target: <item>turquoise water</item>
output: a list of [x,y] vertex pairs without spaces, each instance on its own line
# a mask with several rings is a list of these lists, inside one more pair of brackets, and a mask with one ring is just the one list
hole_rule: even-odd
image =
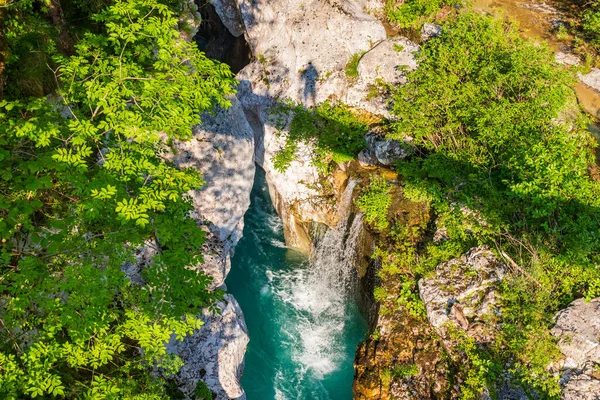
[[248,328],[250,340],[246,354],[242,384],[249,400],[322,400],[352,400],[353,363],[356,346],[363,337],[366,330],[366,324],[350,295],[342,288],[327,282],[338,280],[336,276],[328,277],[322,274],[335,273],[336,266],[313,268],[318,262],[310,262],[303,256],[285,247],[281,222],[274,209],[269,196],[263,171],[258,169],[251,197],[251,206],[245,217],[244,235],[236,248],[231,270],[226,282],[228,289],[240,303]]

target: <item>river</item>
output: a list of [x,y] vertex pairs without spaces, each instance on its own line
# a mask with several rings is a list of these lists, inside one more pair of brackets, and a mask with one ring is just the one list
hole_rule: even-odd
[[352,289],[355,284],[354,272],[342,241],[350,243],[354,232],[362,223],[356,220],[352,227],[344,225],[339,234],[333,230],[324,236],[311,259],[286,247],[284,242],[282,224],[271,202],[263,170],[257,169],[250,207],[245,216],[244,236],[236,247],[231,270],[226,282],[228,289],[240,303],[249,331],[250,341],[246,354],[242,384],[249,400],[321,400],[352,400],[353,364],[356,347],[367,331],[366,322],[359,312]]

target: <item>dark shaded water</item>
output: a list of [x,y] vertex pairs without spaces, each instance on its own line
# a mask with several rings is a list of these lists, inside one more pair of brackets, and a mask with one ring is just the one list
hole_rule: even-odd
[[[226,282],[229,291],[236,297],[244,313],[250,336],[250,342],[246,355],[245,367],[242,383],[249,400],[266,400],[319,399],[348,400],[352,398],[353,362],[356,347],[366,331],[366,324],[359,312],[353,297],[344,292],[344,286],[332,284],[342,266],[326,265],[318,260],[310,262],[304,256],[285,247],[281,222],[274,209],[270,199],[263,171],[258,169],[252,194],[252,204],[245,217],[244,236],[237,246],[230,273]],[[328,277],[323,274],[335,274]]]

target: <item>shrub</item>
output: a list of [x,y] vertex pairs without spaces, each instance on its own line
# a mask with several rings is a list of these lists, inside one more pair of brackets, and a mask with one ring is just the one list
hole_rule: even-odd
[[417,365],[413,364],[398,364],[400,365],[395,365],[392,370],[392,375],[395,377],[402,379],[417,375],[419,373],[419,369]]
[[408,84],[394,89],[394,132],[389,135],[398,139],[409,133],[419,149],[418,156],[397,165],[398,170],[407,182],[406,196],[430,201],[438,220],[447,228],[449,238],[441,244],[427,244],[413,267],[416,272],[424,272],[434,267],[441,259],[450,257],[474,245],[487,244],[502,251],[515,260],[522,272],[505,278],[501,293],[503,311],[495,344],[485,356],[465,348],[470,356],[467,388],[474,397],[490,375],[492,365],[511,364],[522,384],[550,397],[557,395],[558,383],[544,369],[558,353],[549,331],[554,313],[577,297],[595,295],[600,274],[600,237],[597,233],[600,216],[600,185],[588,176],[588,167],[593,164],[594,139],[586,129],[586,120],[577,110],[570,86],[574,82],[569,73],[556,65],[549,49],[521,38],[513,25],[488,16],[466,13],[456,19],[440,37],[424,44],[418,56],[419,68],[407,74]]
[[357,201],[358,208],[365,213],[365,220],[377,230],[382,230],[388,227],[389,223],[387,217],[388,210],[391,204],[392,200],[390,193],[391,187],[384,178],[374,177],[365,191]]
[[591,7],[583,13],[582,22],[582,27],[585,34],[589,37],[591,42],[596,48],[600,47],[600,2],[595,2],[588,6]]
[[208,387],[205,382],[199,380],[196,386],[194,391],[194,395],[196,400],[212,400],[213,398],[213,394]]
[[419,28],[425,22],[431,19],[445,6],[456,6],[462,4],[462,0],[407,0],[398,6],[396,1],[388,0],[386,7],[386,14],[390,22],[396,23],[403,28]]

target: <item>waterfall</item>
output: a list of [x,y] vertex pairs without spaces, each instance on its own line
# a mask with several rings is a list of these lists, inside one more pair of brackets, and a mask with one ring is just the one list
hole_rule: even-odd
[[355,265],[358,241],[362,230],[362,213],[352,217],[352,196],[356,181],[350,181],[341,199],[338,210],[339,221],[335,229],[329,229],[317,243],[305,268],[282,272],[272,278],[280,281],[275,295],[287,304],[293,313],[294,325],[284,327],[284,335],[290,344],[291,357],[301,368],[298,376],[302,376],[308,372],[319,379],[337,370],[343,362],[347,362],[347,353],[343,336],[351,313],[347,307],[352,303],[356,281]]
[[325,286],[328,291],[333,291],[336,295],[345,296],[352,293],[355,285],[355,265],[358,248],[358,243],[362,229],[362,214],[355,215],[351,222],[352,198],[353,192],[357,182],[351,179],[342,195],[338,210],[339,221],[335,229],[329,229],[317,243],[311,257],[311,263],[312,277],[316,285]]

